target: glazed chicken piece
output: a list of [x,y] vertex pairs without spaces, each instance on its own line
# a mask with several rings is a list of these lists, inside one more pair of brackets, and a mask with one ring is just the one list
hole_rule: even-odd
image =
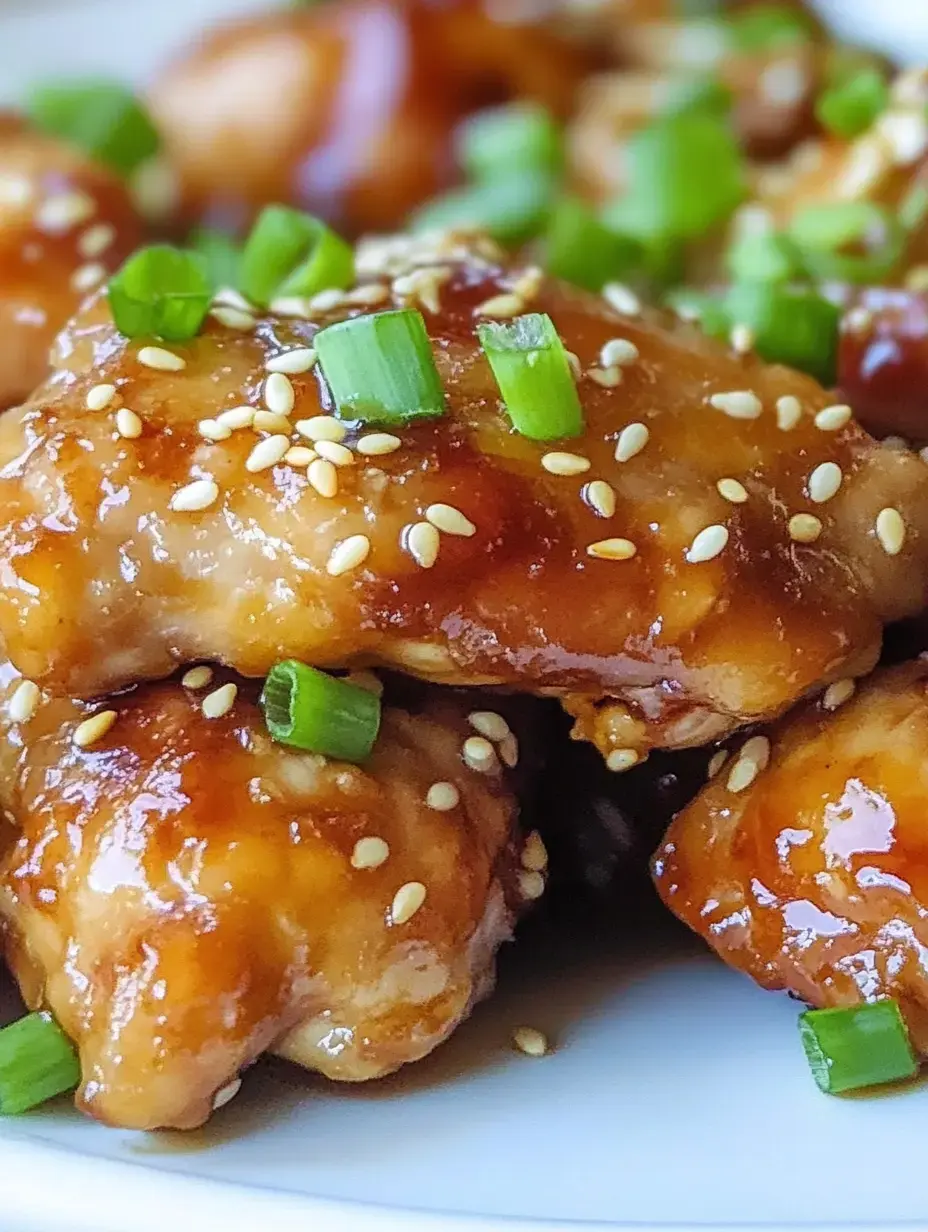
[[209,35],[159,79],[147,101],[164,138],[167,153],[180,176],[185,217],[238,229],[266,202],[290,201],[332,220],[349,233],[391,229],[403,224],[413,209],[450,183],[455,175],[451,136],[455,125],[467,114],[488,105],[524,98],[543,102],[559,115],[567,116],[586,61],[576,48],[542,28],[517,21],[494,21],[477,0],[433,4],[425,0],[350,0],[346,3],[286,8],[225,25]]
[[496,757],[478,772],[461,759],[472,701],[434,694],[418,713],[387,707],[374,752],[362,768],[273,744],[251,688],[243,685],[227,713],[205,717],[221,680],[195,691],[176,681],[144,687],[106,703],[117,715],[112,727],[90,744],[84,717],[103,708],[44,698],[27,720],[36,695],[8,670],[4,695],[4,803],[20,833],[0,862],[0,934],[27,1004],[50,1008],[80,1050],[83,1079],[76,1101],[84,1111],[110,1124],[135,1128],[196,1127],[225,1099],[240,1070],[267,1049],[336,1080],[359,1081],[381,1076],[432,1051],[492,988],[496,947],[510,936],[518,910],[545,888],[534,837],[530,870],[522,870],[511,774]]
[[125,187],[113,174],[61,143],[31,131],[19,117],[0,112],[0,410],[14,404],[29,395],[49,370],[48,354],[53,339],[81,302],[141,241],[140,224]]
[[[19,671],[60,694],[91,697],[204,657],[258,677],[285,656],[324,666],[386,665],[449,684],[489,684],[562,697],[588,737],[621,769],[648,747],[702,744],[745,722],[774,716],[808,691],[874,665],[883,623],[924,608],[928,578],[928,493],[921,459],[880,448],[841,410],[816,419],[830,397],[808,377],[725,351],[694,331],[672,333],[523,269],[504,267],[446,240],[382,243],[359,254],[368,280],[334,307],[232,327],[213,320],[199,337],[166,353],[118,335],[102,297],[68,328],[58,344],[58,371],[29,404],[0,422],[0,632]],[[318,325],[367,310],[420,302],[448,403],[445,415],[391,431],[338,422],[318,367],[286,377],[271,367],[305,367]],[[584,435],[552,446],[513,432],[474,327],[496,311],[547,311],[576,360],[586,424]]]
[[830,710],[850,688],[834,686],[822,699],[789,716],[764,737],[752,737],[672,825],[653,862],[657,887],[666,904],[730,963],[769,988],[785,988],[816,1006],[851,1004],[888,995],[899,1001],[919,1051],[928,1055],[928,870],[925,816],[928,799],[928,662],[920,660],[873,675],[835,713]]

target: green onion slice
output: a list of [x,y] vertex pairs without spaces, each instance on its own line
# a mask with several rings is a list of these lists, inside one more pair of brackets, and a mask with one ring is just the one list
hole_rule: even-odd
[[477,333],[495,378],[512,424],[521,435],[536,440],[545,441],[578,436],[584,431],[583,413],[565,349],[551,319],[547,314],[531,313],[516,318],[510,322],[486,322],[478,326]]
[[733,100],[732,92],[718,77],[710,75],[694,75],[670,83],[669,95],[662,109],[665,115],[675,115],[699,111],[718,117],[724,117],[731,111]]
[[905,245],[905,229],[888,210],[872,202],[862,201],[847,201],[808,205],[797,211],[789,225],[788,235],[796,246],[809,273],[818,279],[857,283],[878,282],[885,278],[899,262]]
[[51,1015],[45,1012],[33,1012],[0,1030],[0,1114],[11,1115],[24,1112],[76,1087],[80,1080],[80,1064],[74,1047]]
[[183,341],[195,337],[211,305],[212,287],[204,259],[197,254],[167,245],[154,245],[137,250],[110,279],[108,290],[109,303],[116,327],[129,338],[156,336],[169,341]]
[[445,409],[445,395],[432,353],[422,313],[411,308],[364,315],[334,324],[317,333],[313,341],[321,368],[331,390],[339,417],[371,423],[402,424],[421,418],[442,415]]
[[[835,379],[841,313],[839,308],[813,289],[770,283],[739,283],[732,286],[724,297],[723,305],[729,328],[741,323],[748,326],[755,338],[755,349],[766,361],[786,364],[812,375],[825,385],[832,385]],[[709,333],[705,319],[703,324]]]
[[487,231],[494,239],[507,244],[518,244],[535,236],[545,225],[555,189],[555,179],[549,173],[524,171],[498,177],[451,191],[428,202],[414,213],[410,223],[414,231],[444,230],[459,227],[477,227]]
[[801,276],[804,272],[794,246],[787,236],[771,230],[757,234],[748,234],[735,239],[725,254],[726,265],[734,280],[770,282],[783,282]]
[[281,743],[348,762],[360,763],[368,757],[376,740],[381,720],[381,704],[378,695],[363,688],[310,667],[296,660],[285,660],[275,665],[266,679],[262,695],[266,723],[271,736]]
[[230,235],[222,231],[209,228],[197,228],[189,237],[188,246],[203,258],[210,281],[214,288],[230,287],[237,288],[239,283],[242,249]]
[[545,107],[531,102],[518,102],[474,113],[461,124],[455,134],[455,144],[459,162],[469,176],[478,181],[492,180],[519,171],[538,171],[556,173],[563,163],[563,144],[560,128]]
[[105,80],[76,80],[41,84],[33,89],[26,103],[26,113],[35,127],[78,147],[123,175],[128,175],[158,151],[160,142],[158,133],[143,107],[128,89],[118,82]]
[[599,291],[606,282],[624,277],[641,263],[642,253],[640,244],[631,238],[620,235],[605,226],[584,203],[574,197],[565,197],[554,206],[544,239],[544,262],[550,274],[593,291]]
[[866,67],[847,79],[828,88],[819,97],[816,104],[816,115],[821,124],[829,131],[844,139],[852,139],[866,130],[886,108],[889,100],[889,89],[883,74],[874,67]]
[[800,1038],[815,1081],[823,1092],[835,1094],[910,1078],[917,1073],[918,1065],[899,1006],[894,999],[884,999],[861,1005],[807,1011],[799,1017]]
[[262,210],[247,239],[242,256],[239,288],[253,303],[266,307],[274,297],[309,297],[322,290],[347,288],[354,281],[354,259],[351,247],[315,217],[285,206],[271,205]]
[[734,50],[744,53],[770,53],[785,50],[810,41],[814,34],[814,26],[806,15],[790,4],[763,3],[749,6],[729,16],[727,22],[730,41]]

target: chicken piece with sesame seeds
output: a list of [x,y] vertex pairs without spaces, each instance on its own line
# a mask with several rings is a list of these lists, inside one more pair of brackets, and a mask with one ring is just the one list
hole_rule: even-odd
[[[261,315],[247,331],[211,319],[197,339],[168,349],[128,341],[114,329],[101,297],[59,339],[56,373],[26,406],[0,422],[0,632],[18,669],[58,694],[92,697],[198,659],[219,660],[245,675],[263,676],[279,659],[293,657],[321,667],[387,665],[442,683],[488,685],[561,697],[577,720],[576,735],[594,741],[617,771],[635,764],[649,748],[705,744],[744,723],[773,718],[811,690],[874,666],[884,623],[924,609],[928,595],[928,490],[920,458],[880,448],[810,377],[728,352],[690,329],[668,331],[644,316],[620,316],[606,301],[497,263],[491,249],[450,240],[388,243],[359,254],[365,302],[379,285],[380,309],[410,304],[389,280],[416,262],[446,266],[438,313],[424,308],[424,321],[447,405],[441,417],[384,427],[337,421],[320,361],[289,376],[277,371],[281,354],[311,351],[319,327],[361,312],[351,292],[301,316]],[[489,304],[503,299],[511,312],[548,312],[574,362],[585,425],[579,436],[552,444],[514,432],[475,332]],[[271,391],[291,431],[255,430]],[[122,405],[135,411],[142,430],[125,440],[115,420]],[[102,387],[108,392],[104,411],[87,413]]]
[[735,746],[713,780],[674,820],[652,863],[657,887],[665,903],[726,961],[770,989],[784,989],[817,1006],[846,1005],[888,996],[898,999],[920,1053],[928,1055],[928,839],[925,822],[928,805],[928,661],[921,659],[877,673],[863,682],[835,685],[761,736]]
[[3,805],[13,822],[0,863],[0,942],[28,1005],[48,1007],[79,1049],[83,1077],[76,1101],[83,1111],[109,1124],[140,1129],[199,1126],[243,1067],[268,1050],[339,1081],[374,1079],[431,1052],[493,987],[495,951],[544,880],[518,835],[513,773],[498,758],[479,772],[465,766],[461,747],[474,730],[467,717],[474,700],[433,691],[416,710],[385,706],[379,739],[363,769],[271,743],[251,687],[194,672],[180,681],[145,686],[112,700],[107,711],[50,698],[5,669],[2,692]]
[[127,190],[114,174],[59,142],[31,131],[23,121],[10,113],[0,113],[0,410],[28,396],[49,370],[48,352],[57,333],[85,297],[139,244],[143,232]]

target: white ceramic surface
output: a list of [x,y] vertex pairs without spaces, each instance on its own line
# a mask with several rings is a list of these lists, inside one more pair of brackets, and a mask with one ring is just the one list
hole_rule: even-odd
[[[924,1161],[928,1139],[928,1092],[922,1087],[868,1099],[834,1100],[820,1096],[809,1078],[794,1029],[797,1007],[785,998],[767,995],[725,969],[672,929],[666,938],[617,926],[596,939],[539,932],[505,962],[499,993],[434,1057],[392,1080],[362,1088],[328,1086],[279,1065],[252,1070],[241,1094],[203,1134],[146,1136],[104,1129],[76,1116],[64,1103],[28,1117],[0,1122],[0,1228],[5,1232],[163,1232],[163,1228],[335,1232],[489,1232],[508,1227],[540,1232],[622,1225],[729,1229],[779,1225],[928,1227]],[[13,97],[37,74],[119,68],[138,78],[214,13],[250,7],[247,0],[32,0],[0,2],[0,96]],[[520,1022],[544,1027],[558,1044],[554,1055],[535,1061],[510,1052],[509,1033]],[[895,7],[928,16],[928,5],[834,1],[834,7],[890,14]]]

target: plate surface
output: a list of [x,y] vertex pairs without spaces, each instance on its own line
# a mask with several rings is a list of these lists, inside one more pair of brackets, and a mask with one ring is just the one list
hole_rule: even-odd
[[[539,926],[504,962],[498,994],[438,1053],[402,1075],[365,1088],[329,1086],[281,1065],[259,1066],[247,1076],[242,1094],[202,1134],[148,1136],[103,1129],[77,1116],[65,1103],[17,1120],[0,1121],[0,1227],[6,1232],[161,1232],[166,1227],[331,1232],[416,1232],[512,1228],[541,1231],[622,1224],[722,1228],[816,1225],[928,1226],[923,1157],[928,1136],[928,1092],[922,1086],[878,1098],[835,1100],[817,1094],[798,1045],[793,1002],[761,992],[717,963],[664,920],[577,926],[571,936]],[[209,18],[253,6],[246,0],[160,0],[156,5],[114,0],[0,0],[0,97],[15,98],[35,75],[115,70],[140,79]],[[544,1028],[556,1044],[554,1055],[536,1061],[511,1052],[510,1031],[523,1022]],[[842,11],[872,6],[842,1]],[[17,1012],[9,997],[0,1014]]]

